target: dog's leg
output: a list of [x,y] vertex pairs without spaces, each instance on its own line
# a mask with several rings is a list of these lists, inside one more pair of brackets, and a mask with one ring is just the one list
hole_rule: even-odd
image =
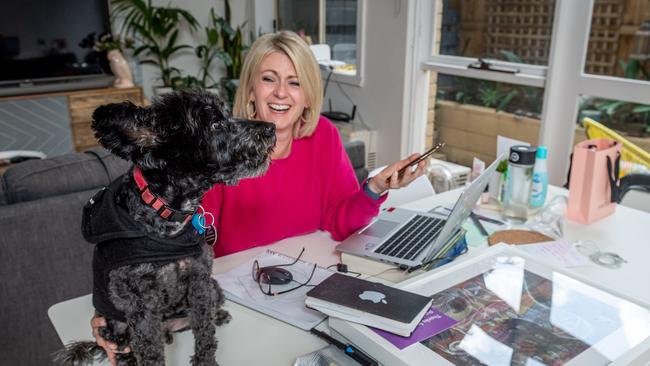
[[212,280],[210,276],[210,268],[205,261],[198,261],[193,263],[191,276],[189,276],[188,293],[189,310],[191,321],[191,326],[195,340],[195,353],[192,358],[191,362],[193,366],[217,366],[216,358],[217,342],[215,334],[216,330],[215,318],[217,311],[217,301],[216,290],[212,284]]
[[131,347],[139,366],[164,366],[164,349],[163,336],[161,327],[162,321],[162,317],[160,313],[156,311],[158,309],[152,309],[143,303],[140,303],[136,306],[143,310],[127,314],[127,320],[132,331]]
[[162,326],[161,299],[161,289],[155,274],[155,270],[150,263],[136,266],[119,268],[109,272],[109,293],[116,308],[125,314],[131,337],[130,346],[139,366],[164,366],[164,348]]

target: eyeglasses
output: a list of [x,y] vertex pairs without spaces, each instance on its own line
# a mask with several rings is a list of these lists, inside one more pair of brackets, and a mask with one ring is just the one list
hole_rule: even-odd
[[[279,267],[288,267],[292,266],[298,262],[305,250],[303,247],[296,260],[290,263],[271,266],[260,267],[259,262],[255,260],[252,267],[252,278],[257,283],[260,290],[263,294],[270,296],[275,296],[293,291],[304,286],[308,286],[315,272],[317,266],[315,263],[306,282],[301,283],[293,279],[291,272]],[[272,285],[287,284],[293,282],[299,284],[292,288],[274,292],[272,290]],[[282,278],[278,278],[279,273]],[[267,284],[269,288],[265,288]]]

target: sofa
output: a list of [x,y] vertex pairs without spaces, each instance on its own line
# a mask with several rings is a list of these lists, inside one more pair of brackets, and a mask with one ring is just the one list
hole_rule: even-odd
[[[48,308],[54,304],[90,293],[92,289],[91,259],[94,247],[84,240],[80,231],[82,207],[97,190],[128,170],[130,165],[101,148],[96,148],[83,153],[73,153],[49,159],[25,161],[10,168],[0,177],[0,245],[0,323],[5,329],[0,335],[0,365],[51,365],[50,354],[63,347],[47,315]],[[368,173],[365,167],[365,150],[362,142],[349,142],[345,146],[359,180],[365,179]],[[91,314],[80,314],[80,319],[90,320]]]
[[[93,247],[83,239],[80,228],[82,207],[95,192],[126,171],[130,164],[97,147],[85,153],[73,153],[50,159],[26,161],[8,169],[0,178],[0,256],[2,264],[0,268],[0,322],[6,330],[0,334],[0,363],[8,365],[50,365],[50,353],[62,347],[57,335],[47,316],[47,310],[52,304],[90,293],[92,288],[91,262]],[[90,314],[83,316],[90,321]]]

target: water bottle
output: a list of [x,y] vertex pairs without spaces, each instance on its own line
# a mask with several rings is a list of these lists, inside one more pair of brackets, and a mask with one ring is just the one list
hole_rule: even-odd
[[533,177],[533,169],[535,162],[536,148],[522,145],[511,146],[508,164],[507,177],[504,194],[502,215],[507,221],[524,222],[527,220]]
[[530,206],[532,210],[537,210],[543,206],[546,200],[548,184],[547,159],[547,147],[541,146],[537,148],[535,163],[533,171],[532,192],[531,191]]

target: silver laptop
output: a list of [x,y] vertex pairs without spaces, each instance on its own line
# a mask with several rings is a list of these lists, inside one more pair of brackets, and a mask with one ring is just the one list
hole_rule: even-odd
[[455,239],[463,223],[469,216],[489,181],[502,157],[498,157],[491,165],[464,190],[447,217],[441,215],[398,208],[384,211],[369,225],[358,232],[353,234],[335,248],[339,251],[395,264],[408,268],[419,267],[427,263],[443,252],[445,248],[453,243],[450,239]]

